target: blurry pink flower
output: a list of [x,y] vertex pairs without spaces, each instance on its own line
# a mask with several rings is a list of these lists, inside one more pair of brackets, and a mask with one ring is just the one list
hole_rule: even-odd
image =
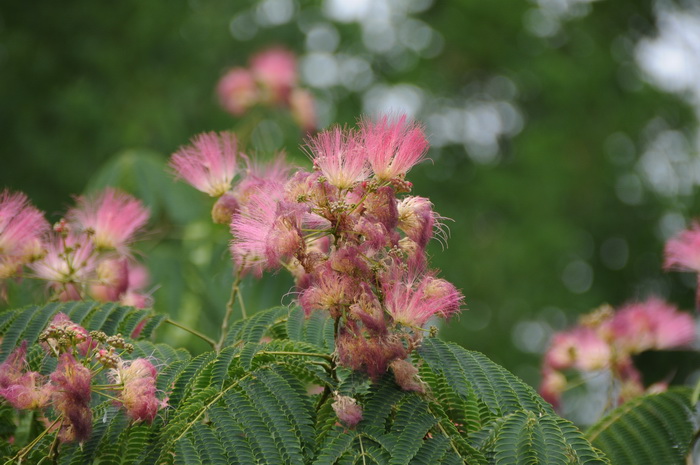
[[682,231],[668,241],[665,246],[665,255],[664,268],[669,269],[674,269],[682,271],[692,271],[700,274],[700,224],[694,223],[691,228]]
[[121,361],[117,367],[110,370],[110,375],[114,383],[123,385],[123,389],[119,395],[119,402],[126,410],[131,419],[152,422],[163,404],[156,396],[156,382],[157,372],[154,366],[147,359],[139,358],[132,361]]
[[366,179],[370,174],[365,155],[355,133],[349,130],[343,130],[339,126],[323,132],[308,141],[308,149],[314,163],[314,167],[319,170],[330,184],[341,189],[347,189]]
[[593,329],[585,327],[577,327],[571,330],[555,334],[545,355],[545,366],[557,370],[562,370],[573,367],[586,371],[598,370],[609,366],[611,355],[610,347]]
[[239,116],[243,114],[250,108],[256,104],[259,98],[258,89],[253,75],[249,70],[241,68],[235,68],[228,71],[219,81],[217,88],[217,92],[220,104],[228,111],[234,115]]
[[665,349],[686,346],[692,343],[695,338],[695,324],[693,319],[689,314],[678,311],[675,306],[669,304],[658,298],[652,297],[643,302],[629,304],[621,308],[614,316],[608,325],[608,329],[612,334],[614,342],[622,350],[632,353],[637,353],[652,349]]
[[269,93],[268,100],[274,103],[281,103],[286,102],[293,87],[295,87],[297,81],[296,62],[296,56],[291,52],[282,48],[273,48],[258,53],[251,58],[250,63],[250,68],[253,75]]
[[445,280],[437,278],[431,275],[419,276],[416,269],[402,272],[395,269],[383,276],[381,285],[384,296],[384,302],[387,309],[396,322],[410,326],[421,327],[434,315],[446,318],[459,311],[464,297],[452,284]]
[[238,207],[245,207],[252,195],[260,191],[265,192],[266,195],[276,200],[280,199],[283,195],[285,185],[288,181],[292,167],[286,160],[284,153],[279,153],[272,161],[265,163],[251,160],[246,157],[246,168],[242,178],[233,189],[232,193],[238,203]]
[[50,227],[41,212],[30,204],[26,196],[22,193],[12,193],[5,189],[0,195],[0,280],[14,275],[20,271],[22,265],[39,257],[43,252],[41,238]]
[[81,442],[89,438],[92,425],[92,413],[90,408],[92,375],[89,369],[81,364],[69,353],[62,353],[57,367],[50,377],[55,387],[53,394],[54,407],[64,416],[64,420],[59,437],[65,442],[76,440]]
[[48,238],[46,255],[41,259],[30,264],[29,267],[37,278],[48,281],[51,288],[55,290],[61,300],[79,300],[82,294],[80,288],[91,279],[96,265],[93,243],[87,235],[70,233],[66,236],[54,233]]
[[546,369],[542,375],[542,378],[539,390],[540,396],[555,407],[558,407],[562,393],[566,390],[567,384],[566,377],[561,372],[554,370]]
[[148,220],[149,212],[140,201],[128,194],[112,188],[108,188],[95,196],[77,198],[77,206],[67,212],[67,218],[78,226],[79,230],[89,232],[97,249],[114,249],[123,252],[128,244],[132,241],[135,233],[145,225]]
[[405,175],[414,165],[423,159],[428,147],[428,142],[421,127],[415,123],[407,122],[407,116],[400,116],[396,122],[385,116],[376,122],[365,120],[360,123],[360,132],[368,160],[376,176],[381,180],[388,180]]
[[353,428],[363,419],[363,411],[361,406],[357,404],[356,399],[346,396],[340,395],[336,393],[335,400],[332,405],[332,407],[339,419],[343,424],[349,428]]
[[14,350],[0,366],[0,396],[4,397],[15,409],[33,409],[45,407],[49,403],[51,392],[51,386],[45,382],[45,378],[37,372],[25,372],[27,344],[25,340],[21,346]]
[[317,120],[315,102],[313,96],[307,89],[296,88],[292,90],[289,103],[293,118],[303,131],[308,132],[315,131],[317,124]]
[[181,148],[171,157],[170,164],[178,177],[183,179],[198,190],[206,193],[213,197],[221,196],[229,190],[233,179],[237,171],[237,141],[234,134],[225,132],[218,133],[210,132],[198,135],[191,140],[191,145]]

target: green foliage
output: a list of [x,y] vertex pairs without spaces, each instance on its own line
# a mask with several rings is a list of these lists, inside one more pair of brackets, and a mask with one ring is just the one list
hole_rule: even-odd
[[594,445],[604,451],[611,459],[614,464],[627,465],[685,464],[687,455],[692,446],[693,437],[697,430],[697,415],[691,403],[691,390],[686,388],[674,388],[666,392],[636,398],[619,407],[601,420],[587,431],[586,436]]
[[[272,308],[232,325],[228,345],[218,353],[208,351],[195,357],[166,344],[138,341],[132,357],[150,356],[159,367],[158,388],[167,393],[169,405],[151,425],[133,423],[109,401],[92,406],[95,420],[92,435],[83,445],[68,444],[61,446],[58,461],[62,464],[211,464],[379,464],[392,465],[465,463],[474,464],[581,464],[608,463],[571,424],[556,416],[551,409],[531,388],[484,356],[435,339],[427,339],[414,360],[425,383],[425,393],[402,392],[389,373],[375,383],[358,374],[335,366],[330,350],[333,346],[332,322],[318,313],[305,320],[301,309]],[[8,351],[26,337],[31,343],[56,312],[64,311],[89,328],[115,332],[134,328],[133,309],[89,302],[57,304],[13,310],[11,319],[2,314],[4,345]],[[354,396],[364,409],[363,420],[352,430],[340,424],[332,407],[334,391]],[[26,458],[28,463],[34,463],[51,450],[53,438],[47,434]],[[19,431],[10,410],[3,408],[1,431],[6,437]],[[315,385],[322,393],[308,394]],[[8,458],[18,451],[7,451]]]

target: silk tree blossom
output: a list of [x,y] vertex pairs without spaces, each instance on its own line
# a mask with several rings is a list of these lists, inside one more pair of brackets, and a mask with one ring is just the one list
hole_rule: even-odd
[[668,241],[665,246],[665,256],[664,267],[669,270],[673,269],[683,271],[692,271],[700,274],[700,224],[694,223],[691,228],[682,231]]
[[349,189],[359,182],[365,180],[370,173],[366,157],[357,135],[354,131],[344,130],[339,127],[335,127],[319,134],[308,141],[308,148],[309,154],[313,160],[314,167],[320,171],[330,184],[342,190]]
[[234,238],[231,244],[231,250],[235,263],[245,271],[252,271],[256,276],[260,276],[264,268],[274,268],[279,266],[281,260],[291,257],[304,246],[300,229],[302,213],[298,206],[279,203],[262,190],[251,196],[247,208],[234,215],[231,224],[231,231]]
[[133,420],[151,422],[155,419],[158,410],[167,404],[159,401],[156,395],[156,383],[157,371],[151,362],[143,358],[139,358],[132,361],[120,361],[117,367],[110,370],[110,377],[115,384],[119,384],[124,387],[118,397],[120,405],[124,407],[127,413]]
[[408,196],[401,200],[397,205],[398,213],[398,227],[414,242],[421,248],[425,248],[433,235],[436,228],[440,238],[445,239],[446,235],[441,226],[440,220],[445,219],[434,211],[432,202],[428,199],[424,197],[414,196]]
[[363,120],[360,125],[360,135],[368,161],[377,178],[384,181],[404,176],[412,167],[423,159],[428,149],[428,143],[423,130],[418,124],[407,121],[407,117],[403,115],[394,121],[385,116],[377,121]]
[[669,304],[658,298],[653,297],[643,302],[633,303],[621,308],[605,326],[611,335],[613,343],[621,350],[633,354],[652,349],[660,350],[688,346],[695,340],[695,324],[693,319],[689,314],[678,311],[675,306]]
[[250,70],[257,81],[261,83],[264,89],[267,90],[267,99],[274,103],[281,103],[287,101],[290,93],[297,83],[296,59],[294,54],[288,50],[279,47],[265,50],[253,56],[250,61]]
[[30,204],[25,194],[21,193],[12,193],[8,190],[4,190],[0,195],[0,279],[8,278],[17,274],[23,265],[38,258],[43,254],[42,237],[49,229],[49,225],[41,212]]
[[316,106],[313,96],[307,89],[296,88],[292,90],[289,98],[290,110],[295,121],[303,131],[309,132],[314,130],[317,126]]
[[51,381],[55,387],[53,394],[53,405],[64,417],[59,435],[64,442],[78,441],[82,442],[90,437],[92,426],[92,413],[90,408],[92,372],[76,360],[72,354],[64,353],[60,356],[57,369],[50,375]]
[[49,287],[56,291],[60,300],[80,300],[82,295],[82,289],[92,278],[97,263],[93,243],[87,234],[70,233],[66,236],[54,233],[50,237],[46,245],[46,254],[41,260],[34,262],[29,265],[35,277],[48,281]]
[[220,104],[228,111],[234,115],[239,116],[243,114],[250,108],[256,104],[260,97],[258,88],[253,75],[250,71],[244,68],[235,68],[228,71],[220,80],[216,89]]
[[384,303],[390,314],[396,322],[414,327],[421,327],[432,317],[436,315],[446,318],[459,311],[464,297],[452,284],[445,280],[429,275],[420,276],[414,269],[402,273],[395,270],[384,277],[381,284],[384,297]]
[[276,155],[272,161],[266,162],[261,162],[245,157],[246,161],[246,166],[243,177],[232,190],[232,194],[238,202],[240,206],[245,206],[248,202],[251,196],[257,192],[263,191],[268,196],[276,200],[282,198],[286,184],[290,177],[290,173],[293,167],[287,162],[285,154],[283,152]]
[[136,233],[148,222],[149,212],[140,201],[128,194],[112,188],[108,188],[95,196],[77,197],[76,206],[69,210],[66,216],[77,229],[89,234],[96,248],[100,250],[116,250],[120,252],[126,252],[126,248],[133,240]]
[[0,396],[4,397],[15,409],[36,409],[45,407],[50,400],[52,388],[38,372],[29,371],[25,371],[26,365],[27,344],[25,340],[21,346],[14,350],[0,366]]
[[178,177],[183,179],[198,190],[208,194],[213,197],[219,197],[228,191],[237,172],[237,141],[234,134],[226,132],[218,133],[211,132],[198,135],[191,140],[191,145],[180,148],[171,158],[170,165]]
[[363,419],[363,410],[354,398],[336,393],[334,402],[333,402],[332,407],[341,422],[349,428],[353,428]]
[[584,371],[599,370],[610,366],[612,353],[609,345],[593,329],[585,327],[577,327],[570,331],[559,333],[555,335],[548,350],[545,355],[545,362],[547,366],[558,370],[562,370],[574,367]]

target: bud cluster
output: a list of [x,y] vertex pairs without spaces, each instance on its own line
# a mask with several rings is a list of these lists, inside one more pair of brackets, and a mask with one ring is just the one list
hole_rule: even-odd
[[581,318],[579,325],[569,330],[555,334],[545,354],[542,372],[542,384],[539,390],[544,398],[555,405],[559,402],[561,394],[568,386],[566,372],[573,370],[586,373],[609,370],[617,384],[616,389],[620,403],[642,394],[647,390],[657,391],[666,387],[663,383],[645,388],[641,375],[634,365],[632,356],[648,350],[663,350],[690,346],[695,339],[694,319],[687,313],[680,312],[673,306],[657,298],[651,298],[646,301],[628,304],[615,311],[610,306],[604,306]]
[[[171,164],[179,176],[204,192],[214,193],[200,186],[221,185],[231,186],[225,193],[219,188],[213,214],[215,221],[229,224],[232,235],[231,252],[239,272],[260,276],[264,270],[287,269],[295,276],[298,301],[307,314],[315,310],[327,311],[336,323],[337,356],[342,365],[379,378],[391,365],[404,389],[421,390],[414,373],[404,364],[394,362],[405,360],[423,337],[423,327],[432,316],[449,317],[459,311],[464,296],[452,285],[427,267],[426,246],[440,228],[442,219],[427,198],[408,195],[413,185],[404,178],[408,171],[425,156],[428,144],[421,127],[402,118],[375,121],[362,120],[358,129],[332,128],[309,140],[307,150],[313,162],[313,171],[298,170],[293,173],[280,157],[267,167],[247,161],[248,167],[236,183],[230,184],[237,169],[223,161],[234,159],[232,144],[222,142],[234,136],[209,134],[195,139],[193,146],[182,149],[174,155]],[[207,138],[206,148],[199,142]],[[215,166],[229,169],[211,170]]]
[[150,305],[150,297],[141,290],[148,282],[146,269],[134,261],[129,247],[136,233],[144,226],[148,219],[148,211],[139,201],[127,194],[110,188],[94,196],[76,198],[76,205],[51,228],[41,212],[31,205],[24,194],[5,191],[0,195],[0,294],[6,279],[25,276],[46,281],[54,299],[62,301],[79,300],[89,297],[101,301],[113,301],[142,308]]
[[316,126],[316,117],[313,97],[309,91],[298,86],[297,66],[295,54],[283,48],[272,48],[258,53],[251,58],[249,68],[236,67],[229,70],[220,80],[217,86],[218,97],[223,108],[235,116],[240,116],[256,105],[271,106],[280,106],[289,108],[297,124],[306,131],[313,131]]
[[[133,351],[134,347],[120,335],[109,337],[98,331],[89,332],[81,326],[71,321],[67,315],[59,312],[38,339],[47,354],[58,359],[57,367],[50,375],[44,376],[27,368],[27,341],[9,355],[6,361],[0,364],[0,395],[19,410],[52,408],[61,419],[58,436],[63,442],[84,441],[90,436],[92,425],[91,399],[93,394],[100,394],[113,399],[118,406],[124,407],[128,416],[135,420],[152,422],[159,409],[166,406],[166,401],[157,400],[156,391],[156,370],[148,360],[141,358],[129,361],[122,360],[122,355]],[[105,369],[111,384],[96,384],[96,380]]]

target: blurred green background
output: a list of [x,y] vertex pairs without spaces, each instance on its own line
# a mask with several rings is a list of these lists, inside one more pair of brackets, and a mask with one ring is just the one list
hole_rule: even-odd
[[[657,293],[688,309],[692,308],[694,277],[661,272],[663,241],[686,224],[699,209],[695,187],[700,181],[697,122],[700,95],[700,10],[695,2],[624,0],[591,2],[584,0],[381,0],[141,1],[99,2],[76,0],[69,2],[2,2],[0,12],[0,185],[25,192],[56,221],[73,195],[109,184],[127,189],[148,203],[153,213],[152,230],[140,248],[151,269],[157,311],[216,335],[231,281],[226,228],[209,224],[210,200],[182,183],[174,183],[164,167],[169,155],[198,132],[246,127],[245,152],[267,156],[284,147],[296,163],[309,165],[299,148],[303,136],[286,114],[262,111],[247,119],[236,119],[219,108],[213,89],[226,68],[245,65],[252,53],[273,45],[283,45],[298,53],[301,82],[315,94],[321,128],[333,123],[353,124],[359,115],[403,110],[426,124],[432,143],[429,161],[412,170],[415,194],[431,197],[439,214],[451,218],[449,248],[432,245],[433,264],[465,293],[469,310],[442,327],[442,336],[485,353],[534,385],[538,382],[539,357],[551,332],[576,321],[577,315],[606,302],[615,305]],[[280,275],[259,282],[245,281],[243,291],[250,311],[289,302],[290,279]],[[176,328],[166,328],[163,336],[173,343],[202,349]]]

